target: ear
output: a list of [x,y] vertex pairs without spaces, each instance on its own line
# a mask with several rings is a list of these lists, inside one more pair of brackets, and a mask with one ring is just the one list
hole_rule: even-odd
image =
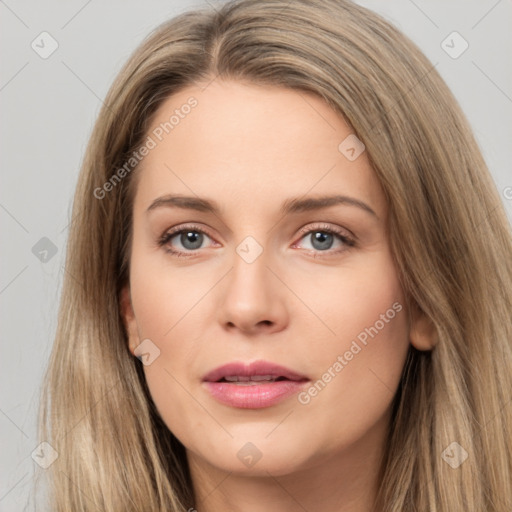
[[435,326],[429,317],[415,304],[412,304],[410,311],[410,319],[409,336],[410,342],[417,350],[424,351],[432,350],[437,345],[437,332]]
[[131,301],[131,296],[129,286],[127,285],[121,290],[120,297],[120,308],[123,321],[128,337],[128,345],[130,352],[134,355],[134,350],[140,343],[137,325]]

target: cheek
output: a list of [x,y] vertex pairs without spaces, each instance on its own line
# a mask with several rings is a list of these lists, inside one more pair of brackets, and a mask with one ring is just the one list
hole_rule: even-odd
[[[202,307],[202,299],[213,286],[215,282],[215,277],[212,273],[193,265],[179,267],[162,248],[149,251],[144,247],[145,241],[134,241],[134,249],[130,271],[130,285],[133,303],[140,335],[146,338],[154,339],[156,343],[163,344],[162,349],[168,350],[168,342],[176,338],[176,332],[183,331],[183,326],[192,327],[198,324],[195,318]],[[189,332],[187,341],[193,337],[193,333]]]
[[[163,286],[164,282],[160,281],[152,289],[152,293],[147,295],[148,299],[139,301],[137,317],[142,337],[151,339],[160,351],[158,357],[149,365],[143,367],[148,387],[153,401],[162,418],[168,427],[183,442],[187,445],[190,431],[208,427],[211,431],[212,425],[207,423],[203,410],[194,397],[195,391],[191,385],[190,371],[198,357],[199,345],[194,341],[202,338],[196,330],[200,324],[200,310],[190,306],[188,298],[194,299],[195,297],[182,296]],[[150,282],[146,282],[144,290],[150,292]],[[196,303],[198,298],[192,304]]]
[[198,428],[204,421],[204,411],[191,396],[190,371],[198,357],[205,318],[204,304],[202,299],[215,282],[211,274],[199,275],[196,268],[194,275],[186,268],[180,269],[168,268],[158,260],[157,264],[148,257],[135,252],[132,257],[132,267],[130,271],[130,286],[140,339],[150,339],[160,352],[151,364],[143,367],[148,387],[154,402],[166,424],[175,432],[180,433],[180,439],[186,438],[190,428]]
[[195,340],[200,338],[199,330],[204,319],[204,313],[201,309],[200,304],[201,296],[206,292],[202,289],[186,285],[184,281],[182,286],[179,280],[186,281],[176,272],[160,273],[153,275],[152,271],[144,272],[144,280],[132,279],[131,289],[133,306],[135,311],[140,338],[145,339],[149,338],[158,348],[160,352],[154,363],[145,367],[147,371],[154,371],[157,367],[172,373],[186,374],[189,362],[193,361],[196,350]]
[[[354,442],[386,416],[398,386],[409,346],[407,319],[402,290],[390,258],[386,258],[378,265],[370,265],[364,273],[355,271],[329,286],[326,293],[318,298],[316,307],[325,312],[323,319],[333,330],[334,334],[327,331],[307,354],[313,368],[319,369],[315,381],[298,398],[302,407],[295,419],[306,419],[307,415],[315,418],[314,425],[315,436],[323,432],[323,438],[328,440],[325,449],[332,449],[339,444],[341,439],[348,444]],[[328,304],[327,296],[335,299],[335,308]]]

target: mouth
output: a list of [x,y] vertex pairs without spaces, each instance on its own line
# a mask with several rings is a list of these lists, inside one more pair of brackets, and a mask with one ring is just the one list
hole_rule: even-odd
[[282,366],[264,361],[256,361],[249,364],[238,362],[230,363],[215,369],[203,377],[203,384],[213,398],[225,405],[238,408],[255,409],[272,406],[300,391],[310,379],[306,376]]
[[286,380],[295,382],[300,381],[309,380],[308,377],[285,367],[280,365],[265,361],[256,361],[251,363],[235,362],[226,364],[215,369],[204,376],[202,381],[209,382],[225,382],[241,384],[245,385],[264,382],[274,382]]
[[227,382],[239,385],[260,385],[266,383],[277,382],[287,380],[287,381],[292,380],[282,376],[277,377],[273,377],[270,375],[261,375],[243,376],[238,375],[234,376],[227,376],[220,379],[215,382]]

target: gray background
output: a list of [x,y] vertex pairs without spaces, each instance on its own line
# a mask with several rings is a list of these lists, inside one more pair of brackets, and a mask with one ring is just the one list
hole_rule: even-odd
[[[123,1],[76,0],[65,2],[0,0],[0,43],[3,50],[0,63],[1,150],[0,228],[2,232],[2,262],[0,268],[0,291],[2,338],[0,415],[1,455],[0,511],[34,510],[33,498],[29,498],[35,465],[31,455],[37,445],[36,416],[41,379],[55,333],[59,294],[63,276],[64,253],[72,196],[85,146],[102,101],[116,73],[142,38],[159,23],[193,6],[204,5],[204,1]],[[511,129],[512,121],[511,0],[436,1],[416,0],[365,0],[358,2],[381,13],[414,40],[437,68],[455,94],[468,117],[511,219],[512,215]],[[455,30],[469,43],[468,49],[457,59],[448,55],[440,44]],[[58,43],[57,51],[44,60],[30,46],[46,30]],[[447,39],[454,52],[461,48],[460,41]]]

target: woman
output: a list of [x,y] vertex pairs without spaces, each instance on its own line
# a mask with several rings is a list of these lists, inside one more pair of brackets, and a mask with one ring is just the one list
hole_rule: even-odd
[[507,511],[512,507],[511,370],[512,245],[509,226],[493,183],[463,114],[435,69],[409,40],[376,14],[347,1],[238,0],[219,9],[183,14],[158,28],[133,55],[113,84],[92,134],[76,192],[58,330],[48,370],[41,419],[41,436],[59,455],[49,469],[52,510],[215,511],[219,510],[432,511]]

